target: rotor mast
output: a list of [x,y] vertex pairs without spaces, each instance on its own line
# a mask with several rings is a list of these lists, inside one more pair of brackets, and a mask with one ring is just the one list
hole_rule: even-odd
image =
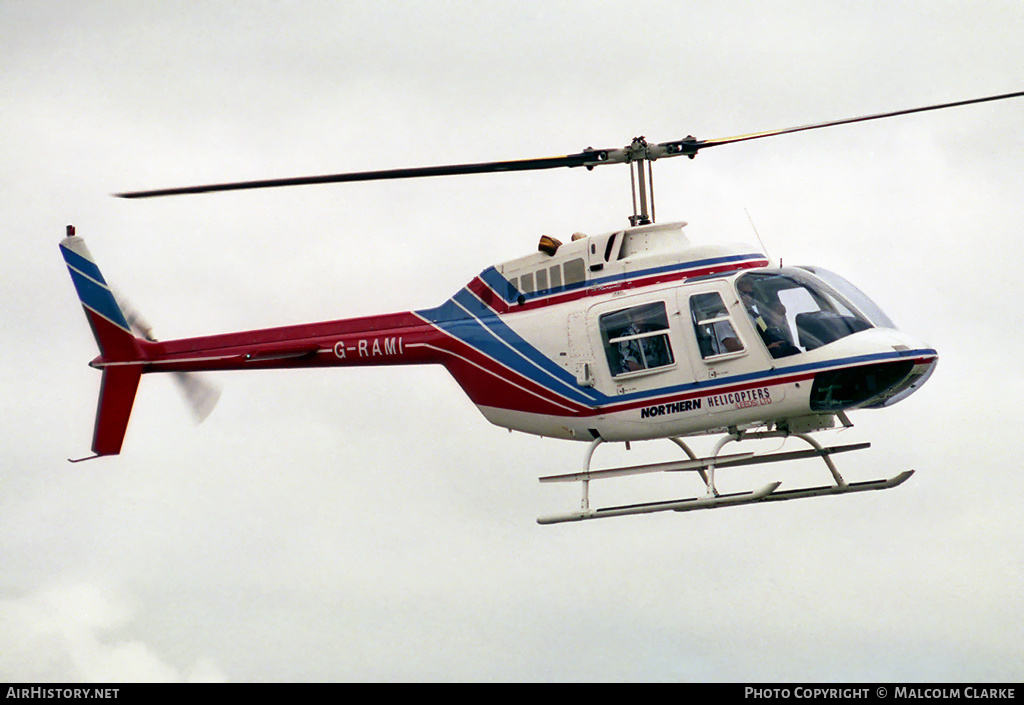
[[652,161],[648,155],[648,144],[645,138],[641,136],[633,139],[631,145],[626,149],[627,155],[626,160],[629,166],[633,205],[633,215],[629,217],[630,224],[634,227],[653,223],[655,218],[652,165]]

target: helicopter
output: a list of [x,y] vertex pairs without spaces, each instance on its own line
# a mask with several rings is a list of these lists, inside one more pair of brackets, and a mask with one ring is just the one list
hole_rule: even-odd
[[[435,364],[445,367],[488,422],[513,431],[587,443],[581,470],[539,477],[541,483],[580,482],[580,507],[536,520],[548,524],[667,511],[681,512],[888,489],[906,482],[914,470],[866,482],[846,482],[831,456],[868,447],[869,443],[824,446],[810,434],[851,424],[848,411],[888,408],[922,388],[937,367],[938,351],[898,328],[869,297],[844,278],[819,266],[778,266],[746,244],[693,244],[684,233],[686,222],[655,223],[652,162],[666,157],[695,156],[706,148],[798,132],[1024,96],[1017,92],[718,139],[651,143],[641,136],[619,149],[588,149],[563,156],[213,184],[113,194],[132,199],[288,186],[491,173],[627,164],[634,204],[628,227],[597,235],[574,234],[566,243],[545,234],[534,253],[487,267],[440,306],[418,310],[172,340],[157,340],[141,317],[115,295],[86,246],[70,224],[59,246],[101,354],[88,364],[102,372],[91,454],[73,462],[120,454],[142,374],[170,372],[203,396],[190,374],[210,371]],[[702,479],[703,491],[689,498],[592,508],[588,491],[593,480],[663,472],[693,472]],[[783,490],[779,481],[739,493],[719,493],[714,477],[719,469],[820,457],[832,478],[828,484]],[[653,464],[591,469],[594,453],[603,443],[630,443],[669,438],[686,458]],[[729,442],[792,437],[807,443],[806,450],[722,454]],[[712,454],[699,458],[684,438],[718,435]]]

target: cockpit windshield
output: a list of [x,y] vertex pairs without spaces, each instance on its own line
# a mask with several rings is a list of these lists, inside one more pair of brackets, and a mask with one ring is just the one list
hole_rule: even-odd
[[785,268],[771,272],[751,272],[737,278],[736,285],[740,299],[773,358],[781,358],[812,350],[854,333],[874,327],[894,327],[887,317],[862,293],[846,281],[826,270],[806,268]]
[[831,271],[818,267],[805,266],[800,268],[812,273],[819,279],[848,301],[876,327],[885,328],[896,328],[895,324],[888,317],[869,297],[847,280]]

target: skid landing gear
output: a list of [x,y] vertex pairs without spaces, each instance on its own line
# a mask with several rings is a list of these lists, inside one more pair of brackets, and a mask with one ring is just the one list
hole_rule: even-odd
[[[582,485],[582,497],[579,511],[542,517],[537,520],[542,525],[607,517],[668,511],[680,512],[773,501],[782,501],[810,497],[887,489],[903,483],[914,473],[912,469],[890,478],[847,484],[829,457],[833,454],[867,448],[869,443],[823,447],[809,435],[784,431],[734,431],[719,440],[710,458],[698,458],[681,438],[670,438],[687,455],[689,459],[653,464],[592,470],[590,466],[595,450],[604,441],[597,439],[591,443],[585,455],[583,470],[579,472],[541,477],[543,483],[580,481]],[[698,473],[707,490],[703,497],[597,508],[590,508],[589,484],[592,480],[658,472],[676,472],[691,471]],[[819,456],[825,463],[834,481],[830,485],[779,491],[780,482],[773,482],[752,491],[720,495],[715,485],[715,471],[719,468],[794,460]],[[751,453],[721,455],[721,451],[727,443],[745,440],[797,437],[812,447],[806,450],[770,453],[758,456]]]

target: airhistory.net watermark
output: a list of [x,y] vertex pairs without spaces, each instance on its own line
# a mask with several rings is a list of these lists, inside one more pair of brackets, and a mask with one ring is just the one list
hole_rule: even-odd
[[119,688],[75,688],[34,686],[30,687],[11,687],[6,688],[5,698],[30,699],[69,699],[73,700],[88,699],[117,699]]

